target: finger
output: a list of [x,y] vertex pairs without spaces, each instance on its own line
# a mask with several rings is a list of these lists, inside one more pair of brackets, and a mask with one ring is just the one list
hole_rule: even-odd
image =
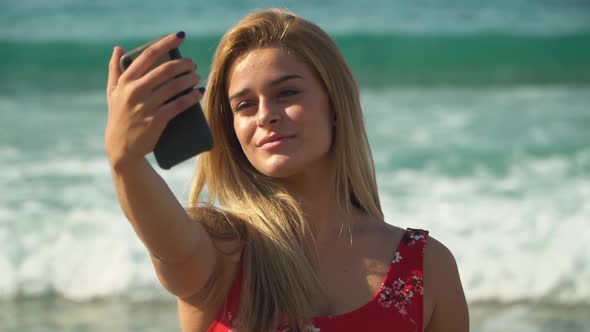
[[183,74],[188,73],[187,75],[194,72],[196,66],[190,58],[184,58],[182,59],[172,60],[165,63],[152,70],[141,78],[137,80],[137,84],[151,90],[155,90],[167,82]]
[[158,114],[156,114],[156,118],[166,124],[180,113],[185,111],[200,101],[203,96],[202,92],[198,89],[194,89],[187,94],[165,105],[160,108]]
[[196,73],[192,72],[192,73],[184,75],[169,81],[163,84],[157,89],[154,91],[150,97],[149,103],[158,107],[162,105],[173,97],[185,91],[194,87],[199,83],[200,79]]
[[154,64],[169,51],[181,45],[185,38],[185,33],[181,31],[180,32],[166,36],[156,42],[148,47],[136,58],[125,72],[125,74],[129,79],[134,80],[142,76],[152,68]]
[[115,46],[109,63],[109,70],[107,84],[107,92],[109,95],[116,88],[119,78],[121,75],[121,70],[119,65],[120,57],[124,54],[124,50],[119,46]]

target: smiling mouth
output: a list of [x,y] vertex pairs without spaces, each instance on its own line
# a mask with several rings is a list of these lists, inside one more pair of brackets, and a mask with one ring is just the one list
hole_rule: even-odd
[[281,147],[282,146],[286,144],[286,142],[292,138],[292,136],[284,136],[286,137],[282,137],[265,142],[261,145],[258,147],[264,150],[270,150]]

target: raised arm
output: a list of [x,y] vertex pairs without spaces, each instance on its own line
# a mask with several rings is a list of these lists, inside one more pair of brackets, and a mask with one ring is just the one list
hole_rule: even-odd
[[[125,215],[151,255],[157,273],[164,287],[179,297],[189,296],[202,288],[213,271],[216,257],[211,239],[200,224],[191,220],[168,186],[147,161],[145,155],[152,152],[158,139],[168,122],[179,113],[202,98],[201,92],[196,90],[167,104],[163,103],[180,92],[197,84],[199,79],[194,71],[196,67],[189,58],[170,61],[150,71],[151,66],[165,53],[181,44],[184,36],[169,35],[151,46],[138,57],[123,74],[119,68],[119,61],[123,53],[121,48],[115,47],[109,66],[109,77],[107,86],[108,118],[105,134],[105,148],[111,167],[111,172],[119,203]],[[184,72],[188,74],[176,77]]]

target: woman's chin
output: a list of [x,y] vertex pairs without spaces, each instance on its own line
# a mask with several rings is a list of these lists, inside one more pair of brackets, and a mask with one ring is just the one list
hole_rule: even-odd
[[271,168],[268,168],[260,171],[264,174],[268,176],[273,178],[282,179],[290,177],[296,173],[296,171],[289,167],[275,167]]
[[295,161],[290,158],[286,156],[274,156],[268,160],[260,167],[258,169],[260,172],[270,177],[277,178],[286,178],[291,176],[297,173],[298,168]]

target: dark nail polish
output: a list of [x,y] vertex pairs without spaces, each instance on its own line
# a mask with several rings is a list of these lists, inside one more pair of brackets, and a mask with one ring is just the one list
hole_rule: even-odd
[[184,31],[180,31],[176,34],[177,38],[182,39],[185,37],[185,33]]
[[198,90],[202,93],[200,94],[204,94],[205,90],[205,87],[199,87]]

